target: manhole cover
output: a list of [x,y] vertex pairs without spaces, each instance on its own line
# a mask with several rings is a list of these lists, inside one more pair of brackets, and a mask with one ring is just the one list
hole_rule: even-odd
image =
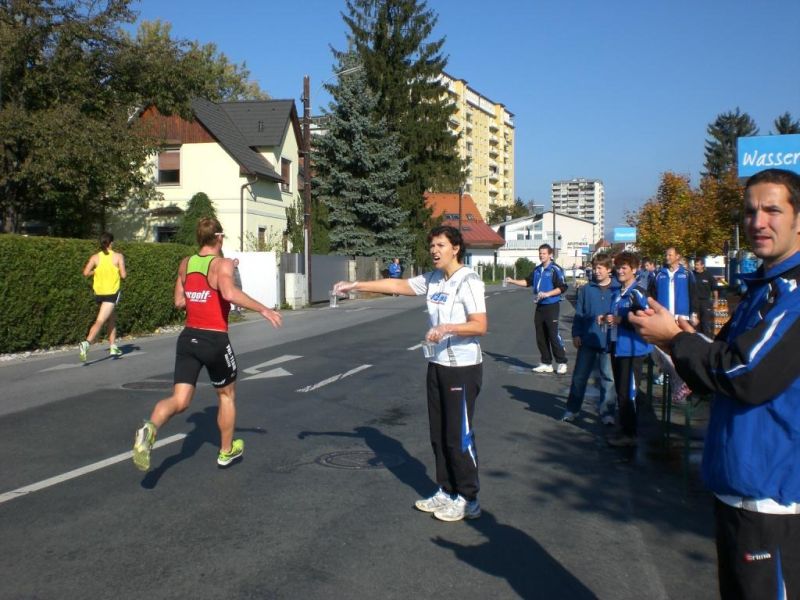
[[381,453],[377,454],[370,451],[339,451],[326,454],[319,457],[315,460],[316,463],[326,467],[351,470],[381,469],[394,467],[403,463],[404,459],[397,455]]
[[121,387],[125,389],[136,390],[150,390],[159,391],[169,389],[173,386],[173,382],[165,380],[161,381],[157,380],[152,380],[148,381],[141,381],[125,383]]

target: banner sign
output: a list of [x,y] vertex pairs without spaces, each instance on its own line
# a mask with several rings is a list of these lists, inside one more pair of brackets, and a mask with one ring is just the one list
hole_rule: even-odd
[[738,177],[748,177],[768,168],[778,168],[788,170],[800,174],[800,134],[785,135],[741,137],[737,139],[738,153]]
[[635,227],[616,227],[613,231],[613,241],[616,243],[627,243],[636,242],[636,238],[637,232]]

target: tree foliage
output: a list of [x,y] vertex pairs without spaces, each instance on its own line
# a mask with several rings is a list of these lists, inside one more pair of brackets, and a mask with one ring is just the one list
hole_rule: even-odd
[[787,111],[774,120],[774,125],[777,134],[781,135],[794,134],[800,134],[800,120],[794,120],[789,112]]
[[637,246],[644,255],[660,256],[667,247],[674,246],[685,256],[704,256],[710,254],[721,254],[725,242],[730,239],[733,225],[740,215],[743,191],[733,171],[729,171],[718,178],[705,176],[697,189],[692,188],[688,177],[668,172],[662,175],[657,194],[643,205],[639,211],[628,215],[627,222],[637,227]]
[[[316,192],[317,202],[324,204],[328,211],[330,247],[332,251],[350,255],[373,256],[383,258],[398,257],[409,259],[413,239],[406,228],[407,211],[400,204],[397,190],[405,175],[398,134],[388,130],[386,119],[376,117],[377,98],[367,85],[366,75],[363,69],[342,76],[337,83],[327,86],[333,98],[327,120],[327,131],[316,140],[313,159],[317,172],[312,189]],[[335,70],[343,71],[354,66],[356,59],[351,55],[343,55]]]
[[175,237],[175,243],[183,244],[193,246],[197,245],[196,231],[198,220],[205,218],[217,218],[216,212],[212,202],[208,196],[202,192],[198,192],[191,197],[186,210],[181,217]]
[[759,131],[753,119],[746,113],[741,113],[738,106],[735,111],[731,111],[718,115],[715,121],[707,126],[708,137],[705,144],[705,175],[718,178],[728,171],[735,171],[737,163],[737,138],[756,135]]
[[519,218],[534,214],[532,203],[525,203],[521,198],[517,197],[513,205],[492,205],[486,215],[486,222],[492,224],[500,223],[507,220]]
[[423,195],[426,190],[454,191],[462,182],[461,163],[457,153],[456,138],[450,134],[447,123],[455,108],[447,98],[447,89],[440,80],[447,59],[441,54],[445,39],[429,40],[438,18],[434,11],[427,8],[425,3],[417,0],[346,0],[347,13],[342,16],[349,29],[348,40],[366,74],[367,85],[376,94],[375,114],[386,118],[389,130],[400,135],[401,155],[408,157],[407,176],[398,190],[402,206],[408,213],[407,222],[409,230],[416,236],[412,256],[418,266],[429,260],[425,240],[431,214],[425,205]]
[[26,222],[36,221],[46,224],[50,234],[84,237],[91,236],[104,227],[106,212],[133,197],[145,203],[156,194],[144,167],[160,142],[129,124],[134,109],[154,101],[162,112],[187,114],[191,96],[203,95],[213,100],[242,97],[255,92],[244,66],[233,65],[213,46],[170,39],[168,25],[144,23],[134,39],[120,27],[135,20],[128,0],[17,0],[0,3],[0,202],[4,231],[20,231]]

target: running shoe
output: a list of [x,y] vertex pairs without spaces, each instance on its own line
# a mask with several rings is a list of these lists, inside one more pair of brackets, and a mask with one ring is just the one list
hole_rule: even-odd
[[434,512],[434,517],[440,520],[449,522],[458,521],[465,519],[474,519],[481,516],[481,509],[478,500],[467,501],[463,496],[459,495],[444,507]]
[[244,441],[241,439],[234,439],[231,446],[231,450],[227,452],[220,451],[218,456],[217,463],[220,467],[226,467],[233,463],[233,462],[242,458],[244,449]]
[[558,374],[562,374],[562,375],[567,373],[567,364],[565,363],[560,363],[557,365],[556,372]]
[[570,423],[575,421],[576,417],[578,416],[577,413],[567,410],[565,412],[560,419],[561,421]]
[[452,497],[441,488],[439,488],[435,494],[428,498],[415,501],[415,508],[424,512],[432,513],[443,508],[453,501]]
[[81,361],[84,362],[87,360],[87,355],[90,345],[88,341],[82,341],[79,345],[79,356]]
[[535,373],[553,373],[554,371],[552,365],[543,363],[531,369]]
[[150,421],[144,421],[142,427],[136,431],[133,452],[133,462],[138,469],[145,472],[149,470],[150,466],[150,452],[156,439],[156,426]]
[[109,348],[109,355],[112,356],[120,356],[124,353],[115,345],[111,345]]
[[602,417],[602,421],[603,425],[608,426],[614,426],[615,424],[615,420],[614,416],[610,415],[607,415]]

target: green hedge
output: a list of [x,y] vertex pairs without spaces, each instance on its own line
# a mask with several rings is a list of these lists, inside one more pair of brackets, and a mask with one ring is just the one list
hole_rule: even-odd
[[[97,308],[93,298],[91,279],[82,277],[82,270],[90,256],[99,250],[96,241],[10,235],[0,235],[0,352],[14,352],[80,342],[87,333],[96,316]],[[194,251],[191,246],[134,242],[114,243],[114,249],[124,254],[128,278],[122,282],[122,296],[117,311],[117,328],[120,335],[150,332],[160,326],[182,322],[183,313],[173,308],[173,288],[180,260]]]

